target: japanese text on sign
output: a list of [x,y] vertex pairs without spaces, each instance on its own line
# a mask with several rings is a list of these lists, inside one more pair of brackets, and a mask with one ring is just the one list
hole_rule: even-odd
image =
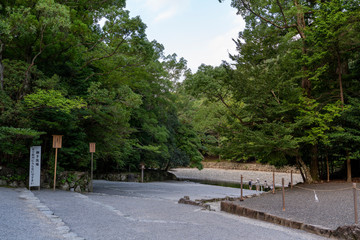
[[41,158],[41,146],[32,146],[30,149],[30,160],[29,179],[29,187],[36,186],[40,186]]

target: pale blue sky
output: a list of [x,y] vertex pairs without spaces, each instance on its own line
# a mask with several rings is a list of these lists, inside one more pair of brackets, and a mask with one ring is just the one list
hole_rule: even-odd
[[140,16],[143,21],[147,26],[147,36],[150,41],[154,39],[165,46],[165,55],[175,53],[180,57],[184,57],[188,62],[188,66],[195,72],[202,63],[215,66],[220,65],[222,60],[229,61],[228,52],[235,53],[235,45],[231,38],[237,38],[238,32],[242,31],[245,24],[241,16],[236,15],[236,10],[230,7],[230,0],[220,3],[216,0],[127,0],[127,8],[130,12],[130,16]]

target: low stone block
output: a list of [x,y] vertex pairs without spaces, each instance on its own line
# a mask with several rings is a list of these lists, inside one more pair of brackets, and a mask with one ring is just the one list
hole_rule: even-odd
[[265,213],[263,212],[258,212],[257,219],[265,221]]
[[238,216],[243,216],[244,215],[243,210],[244,212],[244,208],[239,205],[236,206],[235,214],[240,215]]

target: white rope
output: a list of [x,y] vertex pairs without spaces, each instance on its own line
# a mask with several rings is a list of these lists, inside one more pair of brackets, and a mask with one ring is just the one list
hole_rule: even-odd
[[316,194],[315,189],[314,192],[315,202],[319,202],[319,200]]
[[[323,190],[319,189],[321,190],[316,190],[316,191],[321,192],[332,192],[341,191],[353,189],[352,187],[348,187],[348,188],[337,189],[331,190]],[[294,186],[294,187],[305,190],[310,191],[315,191],[314,189],[300,187],[298,186]]]

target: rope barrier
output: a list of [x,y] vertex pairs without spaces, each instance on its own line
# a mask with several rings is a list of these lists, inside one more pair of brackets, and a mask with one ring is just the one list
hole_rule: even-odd
[[293,186],[295,187],[303,190],[311,191],[326,192],[332,192],[341,191],[350,190],[354,188],[352,187],[344,188],[340,189],[330,190],[323,190],[319,189],[321,190],[315,189],[305,188],[297,186]]

